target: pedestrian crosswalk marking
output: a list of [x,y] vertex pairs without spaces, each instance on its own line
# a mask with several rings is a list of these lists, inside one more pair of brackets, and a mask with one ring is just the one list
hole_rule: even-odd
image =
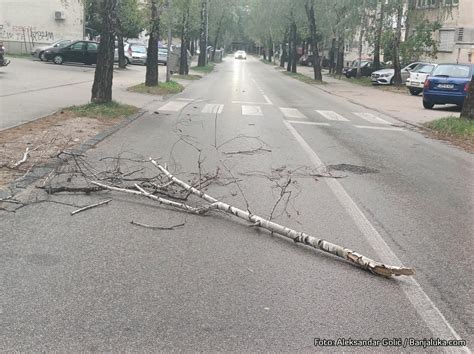
[[164,111],[178,111],[185,107],[188,103],[189,102],[181,101],[170,101],[163,106],[159,108],[159,110]]
[[289,123],[294,124],[310,125],[325,126],[330,126],[330,124],[328,123],[323,122],[319,122],[301,121],[292,121],[288,120]]
[[403,131],[403,129],[402,128],[392,127],[385,127],[369,126],[365,126],[355,125],[356,128],[365,129],[381,130],[396,131]]
[[307,117],[298,110],[299,109],[291,108],[279,107],[279,108],[285,117],[290,118],[305,118]]
[[375,115],[370,113],[358,112],[354,112],[354,114],[363,119],[371,123],[380,124],[391,124],[391,123],[383,119],[378,117]]
[[207,113],[218,114],[222,113],[224,106],[223,104],[206,104],[201,112],[202,113]]
[[185,101],[194,101],[194,99],[190,98],[176,98],[176,100]]
[[242,105],[242,115],[262,116],[263,116],[263,113],[260,106],[254,106],[246,105]]
[[336,121],[347,121],[349,120],[345,118],[337,113],[333,111],[320,110],[316,110],[316,112],[323,116],[325,118],[329,120]]

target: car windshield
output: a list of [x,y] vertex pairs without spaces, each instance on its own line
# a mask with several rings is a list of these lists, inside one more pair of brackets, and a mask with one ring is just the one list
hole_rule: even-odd
[[168,52],[167,48],[160,48],[159,47],[158,52],[162,54],[166,54]]
[[470,69],[469,66],[465,65],[440,65],[433,71],[432,75],[436,77],[437,76],[457,77],[458,78],[468,78],[470,73]]
[[414,72],[419,73],[423,73],[430,74],[434,67],[434,65],[428,64],[419,64],[413,71]]
[[138,53],[145,53],[147,52],[147,48],[144,46],[139,46],[135,45],[133,46],[132,47],[132,51]]
[[53,44],[55,46],[64,47],[72,42],[70,41],[72,40],[63,40],[59,41]]

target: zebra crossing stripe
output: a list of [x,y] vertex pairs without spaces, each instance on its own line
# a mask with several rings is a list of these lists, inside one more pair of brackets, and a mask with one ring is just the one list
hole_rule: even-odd
[[254,106],[246,105],[242,105],[242,115],[261,116],[263,116],[263,113],[260,106]]
[[316,110],[317,113],[321,115],[325,118],[329,120],[336,121],[350,121],[337,113],[333,111],[320,110]]
[[170,101],[163,106],[158,109],[160,111],[178,111],[185,107],[190,102],[182,101]]
[[353,112],[353,114],[371,123],[378,124],[385,124],[390,125],[391,123],[381,118],[380,118],[375,115],[370,113],[358,112]]
[[279,108],[285,117],[290,118],[304,118],[302,119],[308,118],[297,109],[293,108],[279,107]]
[[330,124],[328,123],[323,122],[319,122],[301,121],[294,121],[288,120],[286,121],[292,124],[312,125],[321,126],[330,126]]
[[223,104],[206,104],[201,112],[201,113],[205,113],[218,114],[222,113],[224,106]]
[[381,130],[394,131],[403,131],[403,129],[402,128],[392,127],[385,127],[369,126],[365,126],[355,125],[356,128],[363,129]]

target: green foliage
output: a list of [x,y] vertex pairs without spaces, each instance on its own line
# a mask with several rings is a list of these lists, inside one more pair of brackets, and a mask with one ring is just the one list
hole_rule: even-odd
[[191,70],[198,72],[205,73],[209,73],[213,71],[215,66],[215,64],[213,63],[209,63],[205,66],[200,67],[198,66],[191,67]]
[[454,117],[447,117],[425,123],[424,126],[433,130],[441,134],[446,136],[450,136],[462,138],[466,138],[472,142],[474,142],[474,120],[465,119]]
[[159,95],[174,94],[182,92],[184,90],[184,86],[172,80],[168,82],[160,82],[158,86],[145,86],[144,83],[130,87],[126,90],[133,92],[151,94],[155,95]]
[[436,58],[438,50],[437,41],[433,39],[432,33],[441,28],[440,22],[431,22],[427,20],[424,20],[417,25],[414,31],[405,42],[402,42],[400,46],[402,61],[406,63],[419,60],[423,56],[432,58]]
[[67,111],[72,112],[78,117],[101,118],[109,118],[124,117],[128,116],[137,112],[138,108],[134,106],[123,104],[113,101],[109,102],[100,104],[95,103],[91,103],[83,105],[64,108],[63,111]]

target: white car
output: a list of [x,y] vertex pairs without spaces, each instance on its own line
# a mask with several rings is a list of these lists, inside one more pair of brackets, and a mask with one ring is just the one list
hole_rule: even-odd
[[246,52],[242,50],[238,50],[240,51],[235,52],[234,57],[236,59],[242,59],[246,60]]
[[[371,80],[374,85],[378,84],[383,85],[393,85],[395,71],[392,67],[391,69],[384,69],[376,71],[371,74]],[[420,64],[423,64],[419,62],[414,62],[401,69],[402,82],[404,83],[408,78],[411,71]]]
[[406,80],[406,84],[411,94],[415,96],[419,94],[423,91],[424,83],[426,79],[431,73],[438,64],[424,63],[420,63],[415,69],[410,72],[410,77]]

